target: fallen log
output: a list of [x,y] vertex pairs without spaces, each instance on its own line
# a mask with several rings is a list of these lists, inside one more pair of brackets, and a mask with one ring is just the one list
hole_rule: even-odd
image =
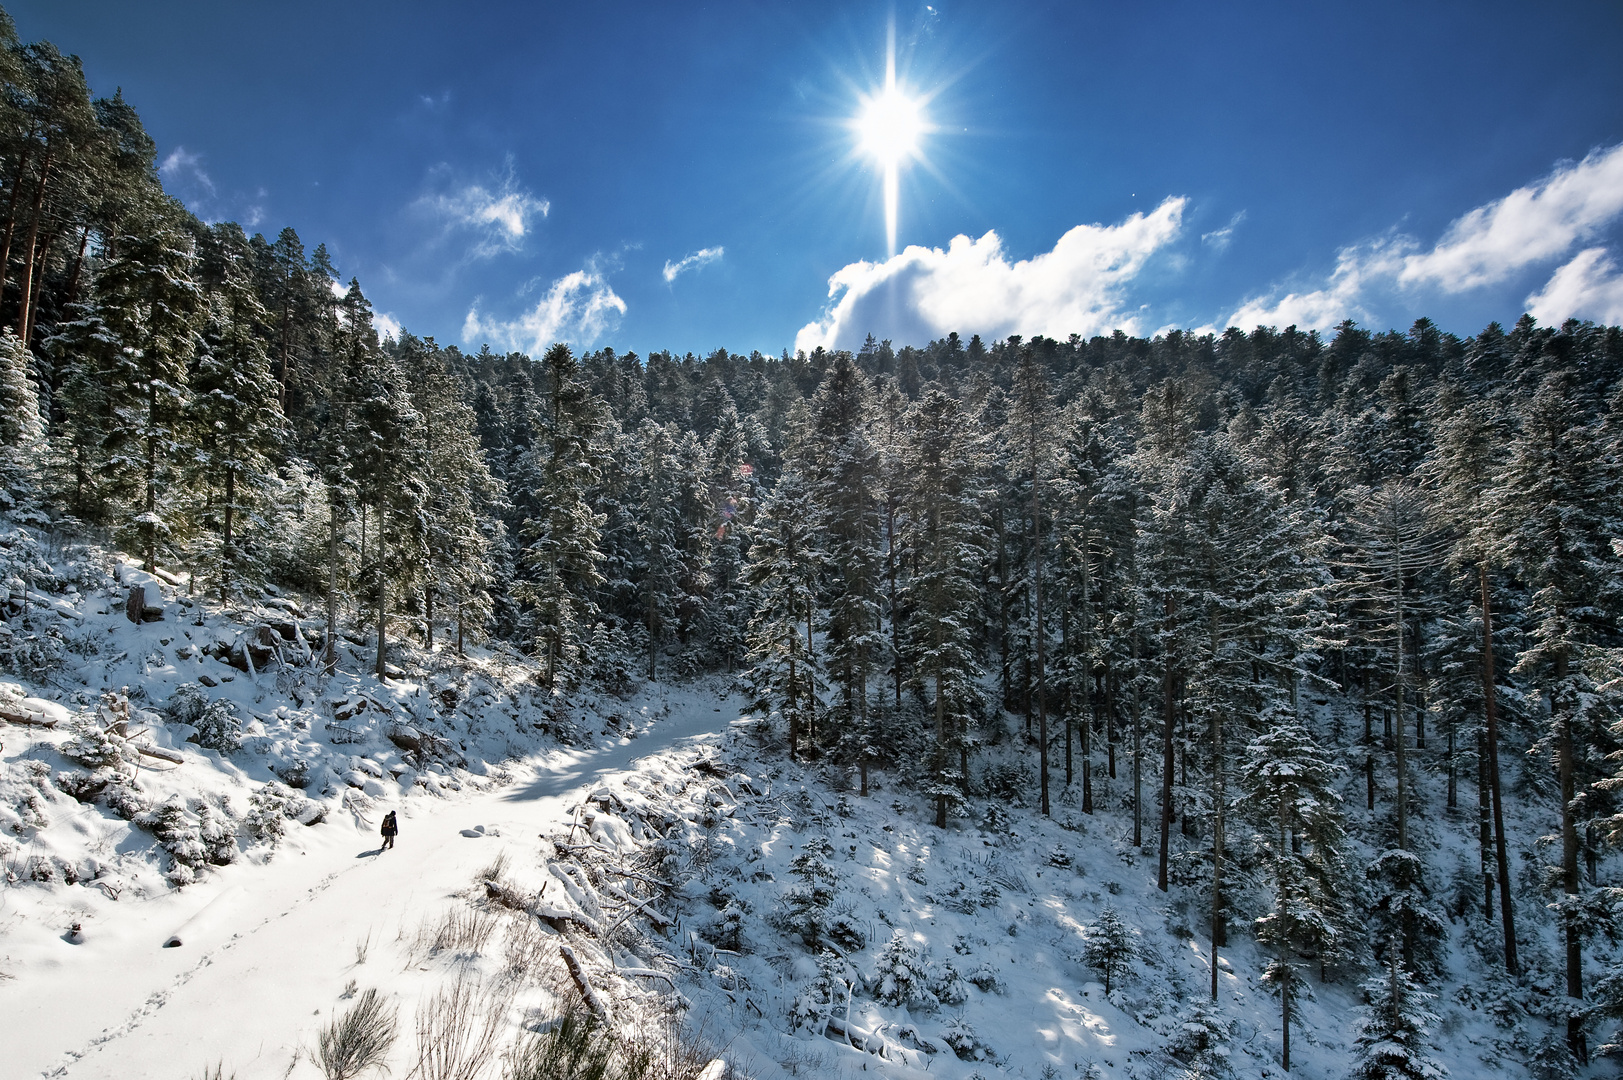
[[51,718],[4,706],[0,706],[0,719],[13,724],[49,728],[54,727],[57,722],[55,718]]
[[149,743],[135,742],[130,744],[142,755],[167,761],[176,764],[183,764],[185,760],[183,755],[177,751],[159,747]]
[[612,1027],[612,1016],[606,1004],[591,985],[582,967],[573,950],[567,945],[560,945],[560,952],[573,980],[576,984],[589,1008],[603,1023]]

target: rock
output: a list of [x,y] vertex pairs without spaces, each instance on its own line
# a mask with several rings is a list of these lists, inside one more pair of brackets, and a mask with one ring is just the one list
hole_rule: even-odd
[[219,686],[219,681],[206,673],[199,676],[197,682],[206,687],[213,688]]

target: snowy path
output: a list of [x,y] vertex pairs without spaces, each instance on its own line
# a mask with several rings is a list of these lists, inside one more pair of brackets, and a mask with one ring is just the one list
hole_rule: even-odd
[[[0,983],[0,1068],[5,1078],[33,1076],[179,1080],[200,1075],[205,1066],[221,1059],[242,1078],[289,1075],[299,1044],[308,1045],[349,979],[386,989],[400,975],[395,951],[373,948],[366,963],[356,963],[362,942],[380,946],[411,934],[504,849],[516,867],[533,864],[536,836],[565,821],[567,796],[654,753],[714,737],[736,713],[715,708],[723,700],[701,690],[672,690],[669,716],[636,740],[587,753],[559,755],[512,770],[518,779],[496,790],[441,799],[420,795],[398,802],[401,831],[397,849],[379,854],[375,827],[351,816],[292,834],[269,865],[234,865],[191,888],[137,902],[88,901],[62,910],[60,920],[20,919],[0,905],[0,939],[19,977]],[[75,947],[59,936],[73,918],[83,918],[88,940]],[[459,831],[478,825],[500,830],[500,838],[466,839]],[[161,947],[176,932],[185,940],[178,949]]]

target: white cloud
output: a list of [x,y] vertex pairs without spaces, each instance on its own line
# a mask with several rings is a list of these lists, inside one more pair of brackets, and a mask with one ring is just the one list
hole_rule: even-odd
[[1140,318],[1123,310],[1122,290],[1140,271],[1149,257],[1179,235],[1186,198],[1165,199],[1151,214],[1136,213],[1117,225],[1079,225],[1063,235],[1052,250],[1011,264],[995,231],[976,240],[960,234],[945,249],[911,246],[883,263],[857,262],[842,268],[829,279],[831,300],[838,297],[823,319],[806,325],[796,336],[795,349],[857,349],[867,334],[919,345],[952,331],[995,339],[1014,333],[1064,338],[1075,332],[1086,336],[1118,328],[1137,334]]
[[1474,210],[1454,222],[1433,251],[1406,256],[1398,279],[1403,285],[1434,284],[1451,293],[1503,281],[1514,272],[1532,264],[1557,257],[1623,213],[1623,143],[1609,149],[1593,151],[1580,162],[1560,164],[1548,177]]
[[165,181],[199,189],[209,195],[215,194],[215,184],[201,166],[202,155],[189,152],[182,146],[177,146],[164,160],[158,169]]
[[1587,318],[1603,324],[1623,324],[1623,276],[1605,248],[1593,247],[1581,252],[1569,262],[1558,269],[1542,289],[1527,298],[1528,311],[1544,325],[1558,325],[1570,317]]
[[380,338],[387,338],[392,337],[399,341],[402,331],[402,326],[399,320],[390,314],[375,311],[373,319],[374,326]]
[[1246,211],[1242,210],[1234,214],[1226,226],[1200,235],[1201,243],[1219,252],[1227,248],[1232,241],[1233,235],[1238,225],[1246,219]]
[[[1581,162],[1559,164],[1548,176],[1457,218],[1429,251],[1414,237],[1397,234],[1340,249],[1335,270],[1321,286],[1279,296],[1279,290],[1246,300],[1227,322],[1229,326],[1296,325],[1305,328],[1328,328],[1346,318],[1371,321],[1367,306],[1376,290],[1437,290],[1450,295],[1502,282],[1533,265],[1557,258],[1623,216],[1623,144],[1590,152]],[[1562,268],[1538,296],[1550,310],[1577,301],[1580,284],[1590,311],[1607,296],[1600,249],[1591,249]]]
[[466,185],[456,190],[423,197],[418,204],[445,222],[448,229],[472,231],[478,238],[470,255],[476,259],[519,250],[535,219],[547,217],[551,203],[519,187],[509,165],[508,172],[494,189],[478,183]]
[[565,341],[580,345],[589,344],[615,325],[627,310],[626,304],[613,290],[596,264],[590,262],[585,268],[555,280],[533,309],[511,320],[483,317],[476,306],[469,310],[463,326],[463,342],[468,345],[484,342],[537,355],[556,342]]
[[688,270],[697,268],[722,258],[724,254],[724,247],[717,246],[712,248],[704,248],[692,253],[675,263],[668,261],[664,264],[663,273],[664,280],[668,283],[674,282],[677,276]]

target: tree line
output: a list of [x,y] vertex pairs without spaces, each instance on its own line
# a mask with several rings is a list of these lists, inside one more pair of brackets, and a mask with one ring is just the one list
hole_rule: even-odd
[[[123,97],[92,99],[78,62],[45,43],[24,45],[0,20],[0,504],[13,522],[56,531],[95,530],[230,606],[278,585],[318,599],[326,615],[319,663],[337,664],[341,636],[363,644],[380,679],[389,676],[390,641],[462,651],[472,643],[526,652],[561,705],[583,685],[621,692],[635,679],[724,671],[741,676],[786,754],[850,769],[864,795],[876,767],[918,787],[940,826],[998,783],[1051,814],[1057,801],[1122,812],[1161,889],[1198,884],[1212,952],[1243,926],[1270,950],[1286,1026],[1303,972],[1336,979],[1375,961],[1389,969],[1387,997],[1440,978],[1448,919],[1475,919],[1508,979],[1557,979],[1566,1053],[1583,1061],[1598,1013],[1623,1014],[1623,976],[1605,942],[1618,896],[1603,869],[1623,831],[1617,796],[1623,330],[1578,322],[1543,328],[1529,317],[1461,339],[1422,318],[1406,331],[1295,329],[963,341],[956,333],[918,348],[869,339],[858,352],[641,356],[555,345],[541,357],[461,350],[404,332],[380,339],[362,288],[287,227],[274,238],[199,220],[161,189],[152,141]],[[1008,741],[1011,712],[1032,768],[1019,778],[980,769],[984,745]],[[1467,836],[1477,855],[1463,880],[1439,856],[1446,836]]]

